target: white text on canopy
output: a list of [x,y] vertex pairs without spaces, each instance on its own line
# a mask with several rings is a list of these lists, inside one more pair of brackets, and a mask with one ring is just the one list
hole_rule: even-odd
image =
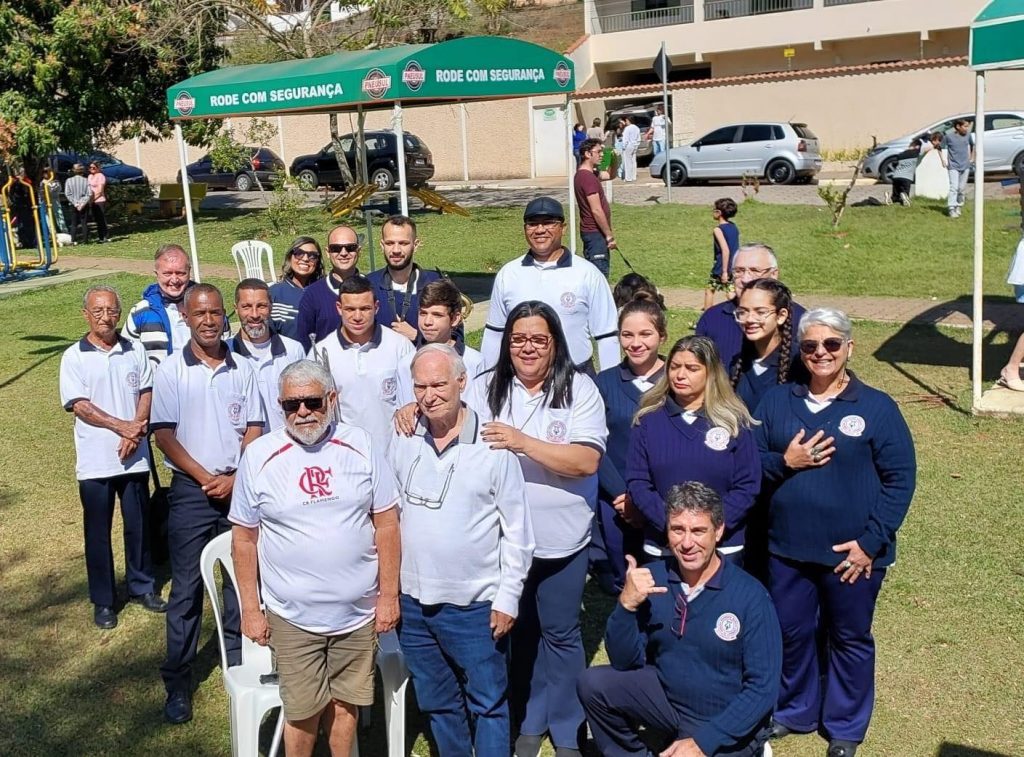
[[546,79],[543,69],[537,68],[503,68],[501,69],[436,69],[435,74],[435,82],[440,83],[476,83],[499,82],[540,82]]

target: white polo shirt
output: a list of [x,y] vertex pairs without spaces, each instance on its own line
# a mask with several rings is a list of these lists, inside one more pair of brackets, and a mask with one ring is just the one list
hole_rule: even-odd
[[263,600],[269,610],[302,629],[319,634],[344,634],[362,626],[374,617],[378,594],[378,561],[371,515],[394,507],[398,500],[394,476],[380,448],[363,429],[336,423],[322,442],[304,447],[280,428],[247,446],[237,473],[228,520],[244,527],[259,528],[258,554]]
[[388,455],[398,481],[402,505],[402,558],[401,591],[428,605],[445,603],[462,606],[481,601],[490,601],[493,609],[516,618],[524,582],[532,560],[534,542],[521,467],[512,452],[493,450],[479,438],[480,420],[475,412],[467,406],[463,426],[457,439],[439,451],[422,418],[413,437],[396,436]]
[[[108,414],[122,420],[134,420],[140,395],[152,391],[153,375],[151,364],[141,343],[119,337],[109,352],[99,348],[84,337],[64,352],[60,365],[59,382],[60,399],[65,410],[71,412],[76,401],[86,400]],[[127,474],[148,472],[148,440],[144,437],[131,457],[122,463],[118,454],[121,437],[113,431],[88,424],[76,416],[74,424],[74,436],[77,460],[76,475],[78,480],[102,479]]]
[[481,349],[486,367],[492,367],[497,361],[502,336],[509,313],[523,301],[538,300],[550,305],[559,316],[573,362],[579,366],[591,359],[593,352],[591,339],[597,342],[600,369],[620,363],[618,338],[617,311],[608,282],[593,264],[563,248],[563,253],[557,261],[537,263],[530,252],[504,265],[495,277]]
[[268,349],[261,354],[253,354],[251,343],[244,340],[240,331],[228,344],[230,350],[239,357],[248,362],[256,373],[258,390],[263,407],[264,433],[284,426],[285,417],[279,403],[279,382],[281,374],[287,366],[305,358],[306,352],[298,341],[276,334],[272,335]]
[[[248,426],[263,426],[263,414],[255,373],[247,361],[238,361],[228,349],[225,359],[214,371],[196,357],[189,343],[163,361],[156,371],[150,425],[153,430],[168,428],[174,429],[176,439],[196,462],[213,475],[226,473],[237,469],[241,453],[241,442]],[[167,465],[173,470],[179,470],[168,460]]]
[[395,410],[399,407],[398,388],[398,372],[402,359],[415,352],[411,342],[391,329],[377,324],[371,340],[363,345],[352,344],[345,339],[340,328],[317,343],[310,353],[310,360],[325,352],[338,391],[341,417],[344,422],[368,430],[376,445],[386,452],[394,433],[392,421]]
[[[488,373],[474,382],[472,395],[465,401],[480,415],[483,422],[496,420],[510,425],[537,439],[556,444],[583,443],[597,448],[604,454],[607,436],[604,404],[592,379],[581,373],[574,374],[571,407],[557,409],[548,407],[547,394],[543,392],[531,396],[518,379],[513,379],[511,396],[499,417],[492,419],[485,396],[494,373]],[[585,477],[573,477],[556,474],[524,455],[518,455],[526,483],[526,490],[536,544],[534,557],[550,559],[564,557],[575,553],[590,541],[592,516],[596,504],[598,488],[598,474]]]
[[[481,353],[473,348],[457,342],[454,347],[459,353],[462,358],[466,368],[466,386],[462,394],[468,394],[473,380],[485,370]],[[399,367],[398,376],[398,406],[401,407],[415,401],[411,365],[415,352],[404,357]]]

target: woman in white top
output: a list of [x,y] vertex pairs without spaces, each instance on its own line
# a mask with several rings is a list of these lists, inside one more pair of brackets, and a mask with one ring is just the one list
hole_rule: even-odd
[[486,421],[482,437],[494,447],[515,451],[522,465],[536,543],[534,560],[526,582],[512,639],[513,657],[510,700],[521,726],[515,752],[520,757],[537,756],[543,736],[548,733],[559,757],[579,755],[578,733],[585,717],[575,691],[576,679],[586,666],[579,617],[588,564],[587,551],[597,494],[597,471],[607,437],[603,403],[592,379],[574,368],[557,313],[541,301],[528,301],[515,306],[506,321],[497,364],[474,384],[474,408]]

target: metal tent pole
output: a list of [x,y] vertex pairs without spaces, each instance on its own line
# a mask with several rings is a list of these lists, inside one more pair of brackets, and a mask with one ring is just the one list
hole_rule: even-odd
[[984,130],[985,72],[979,71],[976,75],[976,109],[974,126],[975,138],[975,165],[974,180],[975,184],[973,294],[972,319],[973,323],[972,350],[972,386],[974,407],[981,400],[982,392],[983,304],[984,202]]
[[192,209],[190,187],[187,174],[187,163],[186,148],[180,123],[175,122],[175,135],[179,153],[184,206],[186,216],[192,264],[192,278],[197,282],[201,281],[198,258],[193,214]]
[[[357,108],[357,131],[356,154],[360,162],[359,172],[361,171],[363,181],[368,183],[369,179],[366,154],[365,133],[365,113],[360,104]],[[365,247],[369,250],[370,260],[370,270],[376,270],[375,263],[375,254],[373,242],[373,231],[371,214],[364,211],[364,218],[366,225],[366,242]]]
[[570,115],[571,97],[567,94],[564,107],[566,124],[567,143],[568,203],[568,213],[570,242],[568,246],[571,253],[575,255],[576,247],[576,206],[574,186],[575,161],[572,148],[573,138],[573,123]]
[[396,101],[394,105],[393,118],[393,129],[395,133],[397,142],[398,175],[401,207],[401,213],[407,217],[409,213],[408,196],[406,182],[405,150],[402,111],[401,101]]

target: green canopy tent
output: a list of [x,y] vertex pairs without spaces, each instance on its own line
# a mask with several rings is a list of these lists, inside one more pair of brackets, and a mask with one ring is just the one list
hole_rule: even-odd
[[[317,58],[225,68],[207,72],[178,83],[167,90],[167,107],[175,128],[183,180],[186,175],[186,151],[179,122],[192,119],[282,115],[392,109],[398,149],[398,176],[402,213],[408,213],[402,116],[402,107],[549,95],[564,95],[566,110],[575,85],[573,61],[542,46],[510,38],[481,36],[461,38],[435,44],[409,45],[374,50],[344,51]],[[195,279],[200,278],[188,182],[183,182],[183,189]],[[567,118],[567,153],[571,155],[571,119]],[[573,200],[570,171],[570,205]]]
[[988,70],[1024,68],[1024,0],[991,0],[976,17],[970,26],[969,67],[976,72],[975,159],[975,212],[974,237],[972,385],[974,410],[977,410],[982,396],[983,294],[984,207],[984,147],[985,75]]

